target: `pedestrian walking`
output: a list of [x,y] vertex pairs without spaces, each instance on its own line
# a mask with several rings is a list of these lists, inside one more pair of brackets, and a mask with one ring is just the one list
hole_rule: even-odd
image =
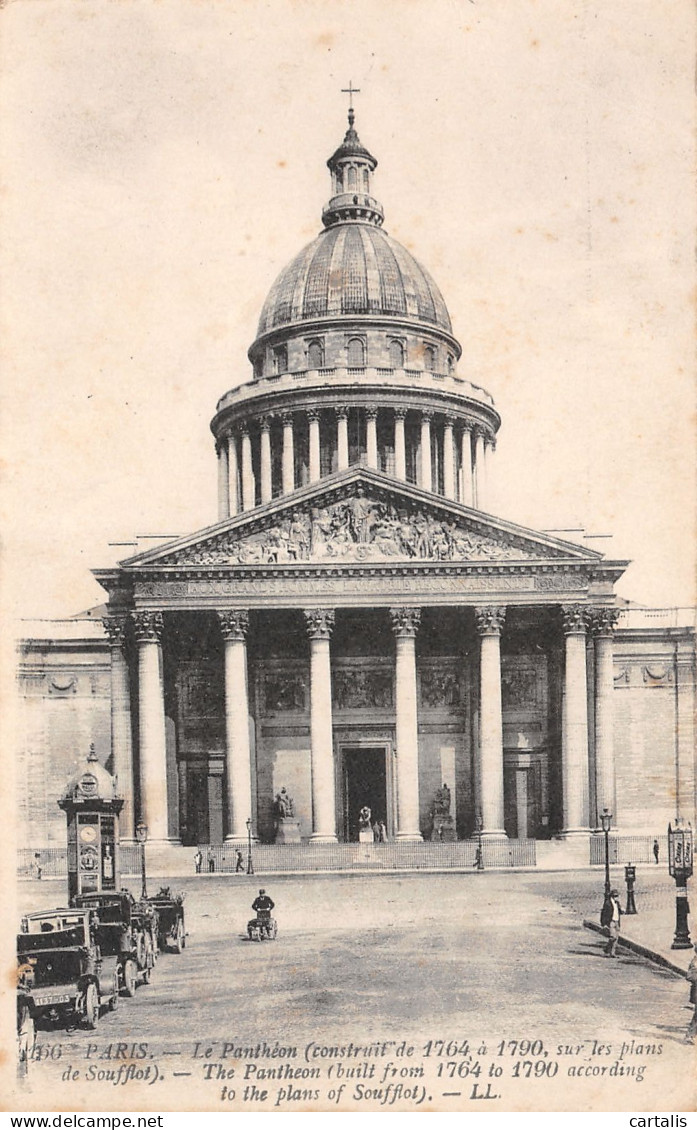
[[211,849],[209,849],[207,855],[208,870],[210,874],[211,873],[215,872],[215,858],[213,853]]
[[654,838],[653,847],[653,853],[656,865],[659,863],[659,857],[660,849],[658,840]]
[[194,855],[195,870],[196,874],[201,873],[203,859],[204,858],[199,848]]
[[243,858],[241,850],[237,849],[236,852],[236,861],[235,872],[239,873],[244,871]]
[[617,889],[613,888],[603,905],[601,913],[601,925],[607,929],[608,941],[605,948],[605,955],[610,958],[614,958],[618,956],[616,952],[619,940],[621,916],[622,913]]
[[42,870],[41,857],[39,852],[36,852],[34,856],[35,861],[34,865],[36,878],[40,881],[42,878]]
[[693,1008],[693,1014],[686,1030],[685,1039],[686,1043],[694,1044],[697,1033],[697,943],[695,943],[693,956],[687,970],[687,978],[690,985],[690,990],[689,1001]]

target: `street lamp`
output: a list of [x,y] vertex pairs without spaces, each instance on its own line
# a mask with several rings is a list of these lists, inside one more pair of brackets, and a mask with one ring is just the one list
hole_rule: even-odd
[[681,819],[677,818],[674,826],[668,825],[668,860],[669,872],[676,882],[676,921],[675,934],[671,947],[673,949],[688,949],[692,948],[688,924],[689,905],[687,898],[687,881],[693,872],[693,841],[691,824],[683,825]]
[[249,875],[254,874],[254,870],[252,856],[252,821],[249,817],[246,822],[248,837],[247,869],[247,874]]
[[610,902],[610,893],[611,889],[609,859],[609,834],[611,826],[612,816],[608,808],[604,808],[600,817],[601,827],[604,834],[605,846],[605,875],[604,898],[604,909]]
[[136,826],[135,830],[137,842],[140,844],[141,852],[141,874],[142,882],[141,899],[147,899],[146,865],[145,854],[145,845],[148,835],[148,830],[147,825],[141,822]]
[[477,837],[478,843],[475,861],[475,866],[477,870],[483,870],[484,866],[482,846],[482,842],[483,820],[481,812],[477,812],[475,819],[475,825],[477,833]]

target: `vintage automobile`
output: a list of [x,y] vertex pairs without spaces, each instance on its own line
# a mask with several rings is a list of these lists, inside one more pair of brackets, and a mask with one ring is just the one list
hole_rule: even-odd
[[98,937],[101,951],[118,959],[121,989],[127,997],[133,997],[139,979],[143,983],[149,983],[156,958],[156,927],[153,923],[151,914],[140,909],[129,891],[124,890],[113,893],[92,893],[75,896],[74,906],[95,911],[98,918]]
[[181,953],[186,944],[186,935],[183,902],[184,894],[173,895],[169,887],[162,887],[157,893],[148,900],[151,906],[157,911],[158,921],[158,941],[160,952],[169,949],[176,953]]
[[29,1055],[34,1037],[34,1023],[37,1017],[80,1019],[88,1029],[96,1028],[103,1005],[113,1010],[117,1006],[119,991],[119,965],[117,957],[102,952],[99,944],[97,916],[92,909],[72,908],[59,908],[26,915],[21,921],[21,931],[17,936],[18,974],[18,1033],[20,1057]]

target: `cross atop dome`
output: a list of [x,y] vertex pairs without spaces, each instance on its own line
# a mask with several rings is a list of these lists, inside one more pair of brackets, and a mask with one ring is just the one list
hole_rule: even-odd
[[353,88],[351,79],[349,79],[349,88],[342,88],[342,93],[347,93],[349,96],[348,120],[350,129],[353,126],[355,118],[355,114],[353,106],[353,95],[356,93],[361,93],[360,88]]

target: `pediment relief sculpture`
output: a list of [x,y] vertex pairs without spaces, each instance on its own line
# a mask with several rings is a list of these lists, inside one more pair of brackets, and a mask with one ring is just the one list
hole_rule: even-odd
[[163,559],[162,563],[199,565],[282,564],[306,561],[318,562],[405,561],[471,561],[530,560],[542,556],[502,538],[498,539],[418,509],[370,499],[359,495],[307,510],[298,509],[255,532],[231,531]]

